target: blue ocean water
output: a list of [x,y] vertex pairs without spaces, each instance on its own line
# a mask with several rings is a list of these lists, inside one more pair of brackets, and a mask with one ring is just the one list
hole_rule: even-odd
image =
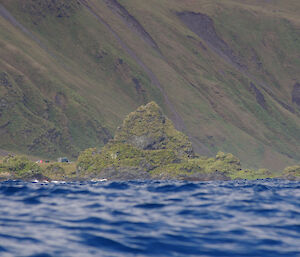
[[300,183],[281,180],[259,180],[255,181],[205,182],[181,182],[171,181],[161,182],[155,181],[60,183],[48,183],[0,182],[0,256],[38,256],[42,257],[75,256],[262,256],[300,256]]

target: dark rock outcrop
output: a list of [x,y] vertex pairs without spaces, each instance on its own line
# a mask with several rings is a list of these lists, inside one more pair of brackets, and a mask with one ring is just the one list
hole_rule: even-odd
[[223,172],[217,171],[209,173],[197,173],[187,176],[182,176],[183,181],[184,180],[193,181],[226,181],[231,180],[231,178]]
[[300,83],[296,83],[293,88],[292,95],[292,99],[293,103],[296,103],[300,108]]
[[256,100],[259,105],[265,109],[267,108],[266,103],[264,96],[258,88],[251,82],[250,84],[250,88],[253,93],[255,94]]
[[128,12],[127,9],[116,0],[105,0],[105,1],[109,8],[121,18],[127,26],[135,32],[150,46],[156,50],[159,51],[159,49],[156,43],[152,37],[151,36],[140,23],[137,19]]
[[100,175],[97,176],[97,179],[117,180],[121,181],[136,180],[147,180],[151,179],[151,175],[147,172],[142,169],[138,168],[130,167],[118,167],[120,168],[112,167],[108,167],[110,168],[103,169],[100,174]]
[[218,35],[216,31],[214,22],[212,18],[205,14],[192,12],[181,12],[177,14],[181,21],[193,32],[206,42],[216,53],[224,58],[224,57],[230,62],[242,69],[244,66],[239,59],[234,53],[227,43]]

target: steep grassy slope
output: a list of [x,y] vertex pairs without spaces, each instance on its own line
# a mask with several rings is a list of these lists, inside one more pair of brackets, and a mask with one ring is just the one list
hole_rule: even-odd
[[[112,130],[130,107],[142,102],[148,97],[147,92],[141,87],[135,88],[134,80],[139,85],[141,81],[150,84],[133,62],[127,65],[126,57],[117,46],[113,47],[113,38],[87,14],[83,10],[83,14],[71,10],[72,18],[64,17],[62,21],[47,7],[42,6],[42,14],[37,13],[32,14],[28,8],[32,6],[27,3],[23,6],[17,5],[11,7],[24,12],[24,23],[27,31],[33,31],[31,35],[20,31],[20,27],[15,27],[4,19],[2,19],[1,35],[1,93],[3,112],[1,119],[1,148],[12,150],[16,150],[53,157],[68,153],[75,155],[79,151],[91,145],[102,146],[111,136]],[[95,22],[94,31],[89,33],[85,28],[89,27]],[[78,21],[79,25],[82,19],[84,24],[77,26],[73,24]],[[129,84],[132,90],[123,90]],[[102,44],[101,37],[105,37],[106,41]],[[40,31],[41,37],[36,36]],[[34,7],[37,2],[32,2]],[[29,19],[27,24],[25,18]],[[73,30],[68,29],[73,26]],[[18,20],[22,21],[17,15]]]
[[253,1],[231,0],[222,1],[202,0],[169,1],[165,0],[140,1],[136,0],[62,0],[50,1],[32,0],[28,1],[12,0],[0,0],[13,19],[1,9],[0,28],[0,68],[1,72],[0,87],[1,102],[0,133],[1,137],[0,148],[54,157],[61,154],[74,154],[86,147],[101,146],[111,137],[125,115],[141,104],[154,100],[159,103],[178,128],[188,134],[196,151],[202,154],[213,155],[219,150],[235,154],[249,167],[265,167],[277,169],[300,161],[300,109],[298,84],[300,80],[300,21],[299,17],[300,5],[298,1]]

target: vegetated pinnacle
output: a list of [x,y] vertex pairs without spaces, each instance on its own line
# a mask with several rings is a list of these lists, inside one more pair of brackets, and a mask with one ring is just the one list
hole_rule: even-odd
[[192,144],[189,140],[187,136],[175,129],[173,123],[163,113],[160,107],[153,101],[145,105],[140,107],[135,111],[129,114],[124,120],[122,126],[118,128],[114,140],[116,142],[127,143],[140,149],[147,150],[169,149],[177,152],[178,154],[188,156],[193,156]]

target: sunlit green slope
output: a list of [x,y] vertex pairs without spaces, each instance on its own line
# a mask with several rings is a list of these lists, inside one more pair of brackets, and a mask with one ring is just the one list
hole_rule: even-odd
[[201,154],[212,155],[219,151],[230,152],[237,156],[249,167],[265,167],[276,169],[299,162],[300,158],[300,45],[300,2],[291,0],[287,1],[197,0],[154,0],[150,1],[132,0],[74,0],[40,1],[1,0],[0,31],[0,121],[1,149],[16,151],[53,158],[63,154],[75,155],[82,149],[89,147],[100,147],[111,137],[125,115],[141,104],[154,100],[162,107],[178,128],[188,134],[193,143],[195,150]]

